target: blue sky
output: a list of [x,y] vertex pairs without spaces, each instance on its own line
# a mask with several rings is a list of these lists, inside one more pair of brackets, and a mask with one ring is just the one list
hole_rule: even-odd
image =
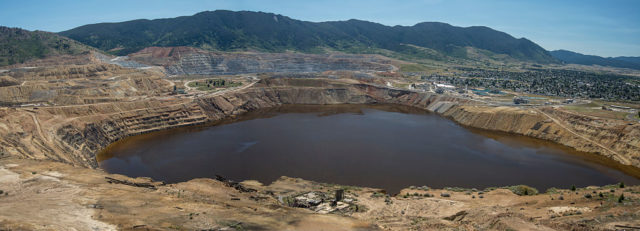
[[511,0],[373,0],[320,0],[316,1],[300,0],[183,0],[179,1],[157,0],[89,0],[81,1],[59,0],[0,0],[0,25],[35,30],[58,32],[86,24],[102,22],[116,22],[144,18],[150,19],[192,15],[200,11],[221,9],[271,12],[307,21],[325,21],[346,20],[354,18],[381,23],[387,25],[413,25],[419,22],[430,21],[444,22],[457,26],[467,26],[482,25],[506,32],[516,37],[525,37],[537,43],[548,50],[563,49],[603,56],[640,56],[640,0],[543,0],[533,1]]

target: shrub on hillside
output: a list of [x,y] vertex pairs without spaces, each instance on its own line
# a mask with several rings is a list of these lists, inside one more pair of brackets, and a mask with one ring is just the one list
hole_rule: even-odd
[[525,185],[517,185],[515,186],[508,187],[514,194],[522,196],[529,195],[534,195],[538,194],[538,190],[532,187]]

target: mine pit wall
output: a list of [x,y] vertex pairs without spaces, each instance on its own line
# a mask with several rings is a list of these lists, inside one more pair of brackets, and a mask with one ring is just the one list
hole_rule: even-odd
[[[292,87],[287,82],[264,84],[259,83],[250,88],[220,95],[189,100],[176,100],[167,102],[153,101],[107,104],[99,106],[90,106],[48,109],[37,112],[42,121],[54,115],[62,116],[61,122],[44,130],[44,137],[39,137],[32,125],[24,126],[31,128],[8,134],[0,140],[0,144],[8,147],[9,153],[27,158],[54,160],[97,169],[96,154],[111,143],[126,137],[143,133],[215,121],[233,115],[238,115],[249,111],[286,104],[362,104],[385,103],[405,105],[429,110],[451,119],[465,126],[524,135],[552,141],[569,146],[581,151],[599,153],[620,163],[640,167],[639,125],[628,126],[621,129],[604,124],[602,128],[594,127],[593,123],[586,123],[584,118],[567,118],[574,123],[583,125],[569,127],[579,131],[583,136],[606,145],[606,150],[570,132],[541,113],[528,109],[522,109],[510,107],[495,107],[479,104],[469,100],[425,93],[420,93],[362,84],[331,84],[315,79],[320,82]],[[23,121],[29,121],[29,117],[23,115]],[[34,133],[32,137],[24,136],[29,132]],[[560,117],[569,115],[556,115]],[[588,130],[593,132],[582,132]]]
[[363,70],[376,71],[390,71],[394,69],[389,59],[374,55],[362,55],[340,54],[325,55],[315,54],[283,53],[264,53],[242,52],[228,53],[212,52],[190,47],[149,47],[128,56],[133,60],[155,66],[162,66],[169,75],[218,75],[254,73],[272,73],[276,72],[287,73],[305,73],[344,70],[359,71]]
[[[640,166],[640,124],[636,123],[631,123],[619,120],[612,120],[600,118],[579,115],[563,110],[554,110],[550,108],[544,108],[541,111],[562,121],[565,121],[564,125],[570,127],[573,131],[599,143],[619,154],[610,156],[610,153],[604,152],[604,155],[621,163],[636,166]],[[593,146],[581,146],[577,144],[572,146],[579,150],[588,151],[593,150]],[[561,140],[559,143],[565,144],[571,141]]]
[[550,141],[574,148],[579,151],[599,154],[624,165],[629,165],[640,168],[640,126],[627,124],[616,121],[608,121],[613,124],[602,123],[598,124],[586,122],[594,119],[589,117],[573,115],[575,118],[561,118],[565,113],[555,109],[548,108],[540,110],[560,121],[555,121],[540,112],[533,109],[524,109],[508,107],[473,106],[465,105],[455,105],[440,114],[466,126],[477,128],[523,135]]
[[208,118],[197,105],[190,100],[170,100],[166,101],[145,101],[110,103],[77,106],[43,107],[35,109],[10,108],[0,109],[0,151],[7,154],[30,159],[47,159],[81,166],[97,168],[96,155],[100,150],[109,144],[125,137],[152,131],[207,122]]

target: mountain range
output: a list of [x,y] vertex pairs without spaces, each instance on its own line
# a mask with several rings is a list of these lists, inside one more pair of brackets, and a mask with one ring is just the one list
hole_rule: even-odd
[[564,50],[556,50],[550,52],[552,56],[566,63],[574,64],[591,65],[609,66],[614,67],[636,69],[640,70],[640,57],[603,57],[592,55],[586,55],[570,51]]
[[353,53],[371,53],[386,54],[390,52],[414,58],[432,59],[445,61],[449,58],[473,59],[478,56],[471,53],[480,53],[488,57],[506,56],[519,61],[542,63],[567,63],[640,69],[640,57],[625,57],[605,58],[597,56],[586,55],[564,50],[548,51],[526,38],[515,38],[508,34],[482,26],[460,27],[438,22],[425,22],[410,26],[388,26],[372,22],[356,20],[321,22],[311,22],[296,20],[285,16],[262,12],[217,10],[201,12],[191,16],[151,20],[143,19],[124,22],[89,24],[58,33],[24,30],[17,28],[0,27],[0,66],[23,62],[29,59],[61,54],[78,54],[95,48],[114,55],[126,55],[153,46],[165,47],[174,46],[186,46],[215,51],[240,51],[251,50],[267,52],[277,52],[294,51],[308,53],[321,53],[331,50]]
[[238,12],[219,10],[202,12],[194,15],[167,19],[143,20],[136,20],[118,23],[101,23],[82,26],[58,33],[80,42],[119,55],[124,55],[151,46],[189,46],[207,49],[227,51],[254,49],[259,51],[276,52],[291,50],[305,52],[321,52],[324,48],[355,53],[369,52],[373,49],[382,49],[405,54],[415,54],[424,53],[423,48],[449,56],[466,58],[466,47],[472,47],[498,54],[505,54],[520,60],[547,63],[556,61],[545,49],[524,38],[517,39],[505,33],[481,26],[467,27],[458,27],[443,23],[433,22],[420,23],[413,26],[387,26],[376,23],[358,20],[323,22],[311,22],[296,20],[285,16],[268,13],[243,11]]

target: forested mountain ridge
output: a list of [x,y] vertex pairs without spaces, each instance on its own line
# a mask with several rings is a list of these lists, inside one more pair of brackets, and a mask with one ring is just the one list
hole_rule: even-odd
[[550,52],[554,57],[566,63],[575,64],[608,66],[615,67],[636,69],[640,70],[640,57],[606,57],[608,58],[592,55],[585,55],[583,54],[565,50],[556,50]]
[[213,50],[230,51],[251,49],[270,52],[280,52],[290,50],[314,53],[326,48],[354,53],[359,53],[374,49],[383,49],[404,54],[420,52],[414,46],[431,49],[448,56],[465,58],[465,47],[472,47],[500,54],[505,54],[519,60],[543,63],[557,62],[548,52],[536,44],[524,38],[517,39],[505,33],[481,26],[467,27],[456,27],[445,23],[431,22],[420,23],[413,26],[387,26],[376,23],[358,20],[323,22],[310,22],[297,20],[284,16],[268,13],[244,11],[239,12],[220,10],[200,12],[192,16],[150,20],[143,19],[117,23],[101,23],[81,26],[58,34],[117,55],[125,55],[152,46],[189,46]]
[[67,38],[53,33],[41,31],[30,31],[18,28],[12,28],[0,26],[0,66],[13,65],[11,64],[22,63],[28,60],[33,59],[44,58],[49,56],[66,54],[73,55],[83,53],[93,49],[89,47]]

